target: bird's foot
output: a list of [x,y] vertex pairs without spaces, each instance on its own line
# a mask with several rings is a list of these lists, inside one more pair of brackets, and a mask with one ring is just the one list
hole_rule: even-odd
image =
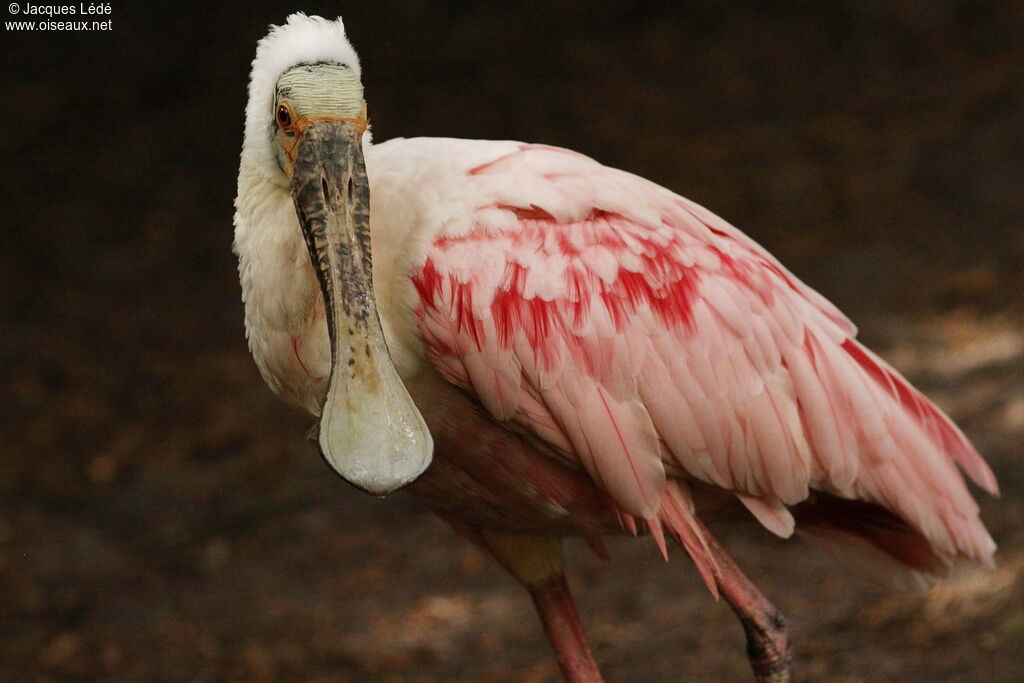
[[720,592],[738,617],[746,633],[748,658],[756,680],[760,683],[789,683],[792,679],[793,656],[783,615],[756,587],[743,573],[706,527],[702,525],[702,530],[715,563],[715,581]]
[[779,610],[773,608],[755,616],[741,616],[741,620],[747,639],[747,654],[756,679],[760,683],[789,683],[792,679],[792,667],[793,653],[789,641],[784,617]]

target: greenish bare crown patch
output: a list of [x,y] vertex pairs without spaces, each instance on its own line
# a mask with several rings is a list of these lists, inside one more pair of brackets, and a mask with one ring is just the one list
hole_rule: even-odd
[[277,82],[275,104],[286,102],[290,105],[298,118],[324,116],[350,118],[360,116],[363,112],[363,87],[358,77],[347,67],[341,64],[325,63],[301,64],[290,69],[280,76]]

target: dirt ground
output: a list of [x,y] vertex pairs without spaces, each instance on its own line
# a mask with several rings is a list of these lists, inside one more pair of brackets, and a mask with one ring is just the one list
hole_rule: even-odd
[[[333,477],[304,438],[309,423],[277,402],[257,374],[246,347],[231,239],[231,217],[248,66],[258,37],[292,8],[256,1],[245,12],[159,1],[142,9],[115,2],[108,34],[4,33],[3,220],[0,248],[0,681],[218,681],[222,680],[557,681],[558,673],[526,596],[502,572],[405,495],[371,500]],[[421,134],[523,139],[567,146],[653,179],[706,205],[747,231],[860,323],[863,338],[956,418],[990,462],[1002,485],[1001,499],[981,498],[984,518],[1000,547],[996,571],[967,568],[925,593],[894,593],[867,582],[799,539],[783,543],[751,525],[717,529],[738,561],[787,615],[792,626],[801,681],[1018,681],[1024,668],[1024,335],[1024,11],[1018,2],[694,3],[676,10],[610,0],[594,3],[471,5],[309,3],[309,12],[344,14],[361,59],[376,138]],[[650,541],[618,538],[607,564],[570,542],[571,582],[596,653],[609,681],[746,680],[742,631],[725,605],[713,603],[680,551],[665,564]]]

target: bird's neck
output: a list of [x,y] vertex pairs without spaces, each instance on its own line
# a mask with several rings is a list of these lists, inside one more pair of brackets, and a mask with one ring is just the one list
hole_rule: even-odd
[[243,164],[239,174],[238,193],[236,200],[234,249],[239,258],[239,273],[245,305],[245,322],[251,348],[266,378],[266,366],[273,366],[272,355],[276,353],[282,339],[300,342],[311,333],[318,311],[322,320],[322,303],[318,296],[319,286],[311,266],[289,189],[268,179],[257,169]]

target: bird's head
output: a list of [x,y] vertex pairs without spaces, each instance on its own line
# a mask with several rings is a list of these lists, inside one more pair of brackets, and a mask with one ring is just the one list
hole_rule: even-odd
[[295,14],[260,41],[251,74],[242,160],[291,193],[298,221],[281,228],[301,230],[323,297],[331,348],[332,365],[328,388],[322,405],[318,439],[321,452],[330,465],[347,480],[370,493],[383,495],[414,480],[430,463],[433,448],[430,434],[393,364],[382,331],[373,290],[369,220],[369,189],[362,149],[367,123],[358,57],[346,38],[342,22]]

